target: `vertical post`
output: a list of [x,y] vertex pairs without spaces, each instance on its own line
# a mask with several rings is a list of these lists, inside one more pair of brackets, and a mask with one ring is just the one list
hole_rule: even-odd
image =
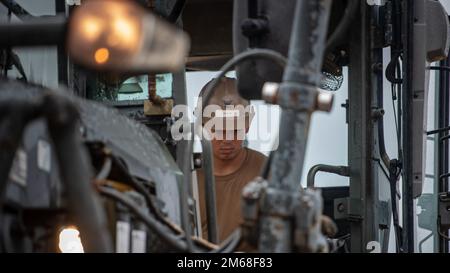
[[374,199],[374,194],[373,159],[373,146],[374,126],[372,116],[372,103],[373,93],[371,81],[372,72],[371,67],[372,62],[371,57],[371,33],[370,28],[371,20],[370,7],[363,3],[360,7],[360,16],[356,16],[353,25],[357,26],[355,30],[351,32],[350,45],[350,58],[348,82],[349,82],[349,92],[348,97],[349,101],[348,144],[348,165],[350,169],[350,187],[349,218],[351,230],[351,252],[366,252],[367,243],[375,240],[374,219],[375,214],[373,205]]
[[278,184],[274,187],[289,190],[297,190],[300,183],[307,141],[310,117],[316,106],[316,91],[320,78],[326,38],[331,2],[327,0],[303,0],[297,2],[290,42],[288,61],[283,77],[283,82],[280,86],[279,97],[279,104],[282,108],[280,127],[279,149],[275,152],[271,167],[271,182]]
[[403,69],[403,73],[402,104],[402,130],[403,164],[403,186],[402,190],[403,208],[403,244],[405,252],[414,252],[414,216],[413,183],[412,149],[414,149],[411,138],[412,134],[412,119],[413,81],[412,77],[413,69],[413,61],[414,57],[413,46],[414,1],[403,1],[403,6],[405,7],[403,19],[403,41],[404,48]]
[[[58,83],[60,84],[67,85],[69,84],[68,67],[68,58],[65,50],[64,45],[58,45],[57,48],[57,53],[58,75]],[[66,3],[65,1],[55,0],[55,4],[56,14],[63,13],[61,14],[66,14]]]
[[323,245],[323,241],[315,224],[322,210],[320,193],[312,191],[298,191],[301,177],[308,135],[309,124],[311,113],[317,109],[318,101],[317,87],[320,79],[331,4],[331,0],[302,0],[297,1],[290,41],[288,61],[278,93],[278,103],[282,108],[280,127],[280,144],[271,163],[271,175],[268,187],[261,203],[261,211],[259,247],[260,252],[290,252],[294,250],[301,251],[320,251]]

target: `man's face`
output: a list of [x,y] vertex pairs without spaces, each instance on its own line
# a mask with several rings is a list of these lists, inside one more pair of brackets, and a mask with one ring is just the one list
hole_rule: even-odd
[[216,130],[213,132],[212,145],[214,157],[223,160],[231,160],[235,158],[243,148],[243,138],[247,130]]

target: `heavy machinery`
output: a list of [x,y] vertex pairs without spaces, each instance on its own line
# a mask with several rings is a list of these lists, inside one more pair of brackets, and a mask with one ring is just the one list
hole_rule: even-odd
[[[425,240],[433,238],[432,252],[448,252],[448,234],[450,218],[448,211],[448,139],[450,102],[448,80],[449,20],[442,1],[426,0],[335,1],[329,0],[135,0],[44,1],[36,6],[26,1],[0,0],[0,38],[2,78],[0,84],[0,252],[233,252],[243,240],[260,252],[419,252]],[[244,224],[225,241],[218,243],[210,143],[202,138],[202,155],[194,153],[192,136],[198,132],[198,123],[183,127],[181,133],[192,137],[181,140],[174,139],[176,123],[188,117],[173,115],[174,106],[187,104],[186,72],[206,70],[219,71],[218,78],[235,69],[240,94],[247,99],[257,99],[281,106],[279,147],[271,153],[261,176],[247,185],[242,194]],[[309,170],[306,187],[300,186],[311,118],[313,111],[331,111],[334,91],[339,92],[345,77],[348,83],[348,100],[343,106],[346,112],[348,137],[348,162],[346,166],[317,165]],[[201,238],[194,169],[201,165],[205,170],[208,211],[208,238]],[[315,188],[315,176],[320,171],[349,177],[349,187]],[[28,52],[41,54],[47,50],[54,56],[52,68],[25,66]],[[397,154],[387,154],[384,127],[389,121],[396,124]],[[426,174],[427,145],[435,142],[435,175]],[[388,119],[385,115],[386,101],[392,103],[396,116]],[[429,130],[427,115],[436,113],[435,130]],[[423,192],[423,183],[432,179],[432,191]],[[418,228],[432,231],[425,238],[419,237]],[[428,86],[433,75],[437,80],[436,91]],[[431,104],[428,100],[432,91],[437,101]],[[30,10],[38,10],[38,6],[43,16],[34,15]],[[212,96],[214,81],[205,96]],[[392,102],[386,100],[386,83]],[[35,74],[47,74],[40,82]],[[418,204],[423,211],[417,216]]]

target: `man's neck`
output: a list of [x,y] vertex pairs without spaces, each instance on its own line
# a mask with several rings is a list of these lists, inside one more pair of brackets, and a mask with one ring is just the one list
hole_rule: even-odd
[[247,153],[247,151],[244,147],[235,158],[228,160],[222,160],[218,158],[214,157],[214,175],[217,176],[224,176],[233,173],[239,169],[245,160]]

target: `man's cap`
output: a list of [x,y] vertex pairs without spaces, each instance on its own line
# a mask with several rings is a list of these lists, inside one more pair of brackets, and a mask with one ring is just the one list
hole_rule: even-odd
[[[207,103],[209,105],[217,105],[224,109],[225,109],[227,105],[242,105],[245,107],[249,105],[249,103],[246,99],[242,98],[238,92],[237,87],[237,83],[236,79],[227,77],[222,77],[219,81],[217,85],[214,90],[214,94],[212,95]],[[215,78],[212,78],[201,90],[198,98],[202,98],[210,85],[214,82]]]
[[[254,111],[249,102],[240,96],[237,89],[237,79],[226,77],[221,78],[212,92],[214,92],[206,104],[206,107],[216,106],[218,108],[210,115],[203,116],[202,123],[204,124],[214,118],[214,123],[221,122],[223,125],[222,129],[227,129],[231,121],[234,125],[235,129],[243,127],[238,125],[239,122],[245,122],[245,127],[247,130],[254,115]],[[206,91],[215,80],[215,77],[202,88],[199,94],[199,100],[197,105],[202,105],[202,100]],[[205,111],[206,108],[202,110]]]

